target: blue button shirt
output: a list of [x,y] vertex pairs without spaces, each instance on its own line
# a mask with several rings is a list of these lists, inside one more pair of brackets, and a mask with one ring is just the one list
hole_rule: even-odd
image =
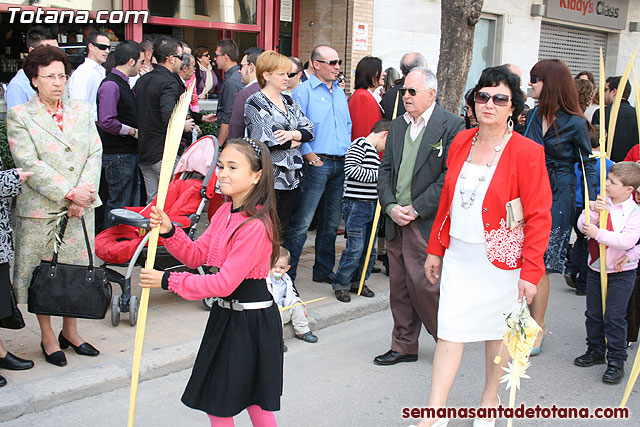
[[21,68],[11,80],[6,90],[5,97],[7,104],[7,110],[8,110],[15,106],[28,102],[36,92],[31,86],[29,80],[23,70]]
[[352,125],[346,96],[343,90],[334,82],[331,91],[327,85],[319,80],[315,75],[311,75],[308,80],[301,84],[293,91],[292,96],[299,104],[302,111],[314,124],[314,140],[301,144],[300,150],[303,155],[313,152],[317,154],[344,156],[351,142],[350,138]]

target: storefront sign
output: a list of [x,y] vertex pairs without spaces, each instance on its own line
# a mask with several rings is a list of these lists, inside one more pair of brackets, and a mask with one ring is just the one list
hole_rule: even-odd
[[545,0],[545,15],[546,17],[607,28],[625,30],[627,25],[627,13],[629,4],[629,0]]
[[365,51],[368,50],[368,24],[362,23],[357,23],[357,21],[354,25],[354,29],[353,50],[361,50]]

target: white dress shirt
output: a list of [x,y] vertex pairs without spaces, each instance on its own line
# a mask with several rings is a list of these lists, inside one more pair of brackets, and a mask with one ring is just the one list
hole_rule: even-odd
[[415,120],[407,111],[403,116],[405,120],[410,126],[410,136],[414,141],[422,130],[424,128],[427,126],[435,107],[436,102],[433,102],[431,106],[421,115]]
[[92,116],[97,122],[97,92],[100,84],[105,77],[106,73],[106,69],[102,65],[87,57],[84,62],[72,74],[68,83],[69,98],[84,100],[90,103],[92,110]]

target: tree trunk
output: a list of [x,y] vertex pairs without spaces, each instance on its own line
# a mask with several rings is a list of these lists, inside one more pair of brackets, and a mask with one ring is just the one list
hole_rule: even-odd
[[475,24],[479,21],[484,0],[441,0],[441,33],[439,58],[437,74],[438,82],[438,95],[440,106],[447,110],[456,114],[460,113],[467,78],[472,59]]

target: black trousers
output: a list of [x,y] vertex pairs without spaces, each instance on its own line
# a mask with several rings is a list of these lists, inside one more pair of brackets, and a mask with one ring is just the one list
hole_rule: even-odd
[[627,324],[626,317],[628,304],[635,285],[636,270],[632,270],[608,274],[608,282],[606,306],[606,311],[603,317],[602,306],[600,276],[599,272],[589,269],[587,277],[586,310],[586,316],[587,344],[589,349],[601,354],[606,354],[609,361],[627,361],[627,348],[626,344],[627,334]]
[[276,200],[276,208],[280,223],[280,236],[282,242],[286,241],[285,237],[288,235],[291,219],[294,213],[299,193],[299,187],[292,190],[275,190]]

